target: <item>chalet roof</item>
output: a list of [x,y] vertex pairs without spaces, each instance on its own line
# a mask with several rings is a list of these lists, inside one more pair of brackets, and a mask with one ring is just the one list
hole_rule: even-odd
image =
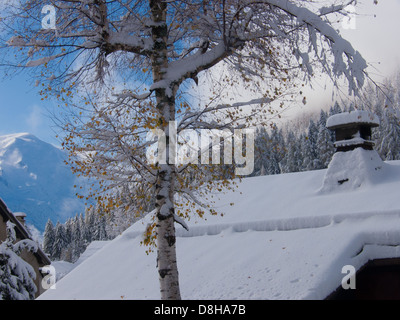
[[[368,156],[369,151],[358,149],[341,155],[354,155],[345,162],[349,167],[338,174],[351,172],[350,180],[335,188],[322,189],[325,176],[330,174],[326,169],[305,172],[245,178],[238,186],[238,191],[226,193],[217,203],[219,210],[225,215],[207,216],[207,220],[192,218],[188,221],[189,232],[177,226],[177,251],[182,299],[324,299],[340,285],[343,278],[342,268],[346,265],[352,265],[357,271],[371,259],[400,257],[400,203],[397,198],[400,185],[400,161],[379,162],[381,169],[375,170],[378,160],[370,162]],[[57,283],[57,290],[48,290],[38,299],[160,299],[155,251],[146,255],[146,248],[140,244],[147,224],[151,222],[148,215],[80,264]],[[370,178],[356,181],[357,174],[364,169],[371,171]],[[362,157],[367,163],[357,171],[351,165],[365,162],[354,161],[354,157]],[[332,179],[332,183],[337,184],[337,179]]]
[[380,122],[378,117],[371,112],[364,110],[354,110],[350,112],[346,112],[330,116],[327,120],[326,127],[331,130],[342,127],[346,127],[351,126],[355,124],[362,125],[362,124],[370,126],[375,127],[379,126]]
[[[5,222],[6,221],[10,220],[15,226],[15,230],[17,238],[22,240],[25,239],[31,239],[31,235],[29,233],[26,229],[17,218],[9,209],[1,198],[0,199],[0,214],[3,218]],[[38,260],[42,265],[50,265],[51,263],[50,259],[47,256],[39,247],[37,251],[34,254]],[[20,213],[16,213],[17,216],[22,214],[26,216],[26,214],[24,213],[18,212]]]

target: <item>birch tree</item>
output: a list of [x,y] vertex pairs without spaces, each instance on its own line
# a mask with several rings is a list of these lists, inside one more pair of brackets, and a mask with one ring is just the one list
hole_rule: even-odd
[[[144,243],[156,242],[161,299],[181,299],[176,254],[175,221],[187,227],[184,221],[192,214],[202,216],[207,212],[216,214],[207,198],[211,190],[232,186],[225,173],[218,172],[222,166],[200,165],[195,160],[178,166],[170,156],[175,146],[175,136],[185,130],[224,130],[229,132],[268,123],[271,115],[277,115],[272,105],[282,97],[291,98],[316,72],[324,71],[333,79],[344,78],[348,81],[350,94],[356,94],[364,83],[366,62],[350,43],[341,37],[333,24],[347,15],[345,7],[357,1],[336,1],[336,5],[324,6],[324,1],[284,0],[247,0],[185,1],[151,0],[147,1],[123,0],[48,0],[46,8],[41,0],[22,0],[8,4],[1,21],[2,33],[8,54],[3,56],[3,64],[15,69],[29,70],[35,79],[43,98],[54,97],[62,109],[71,111],[62,119],[65,131],[64,147],[71,153],[70,166],[79,174],[98,178],[101,187],[88,194],[106,207],[124,206],[127,211],[131,207],[114,197],[108,198],[105,194],[114,189],[120,190],[124,185],[141,186],[144,193],[138,193],[130,200],[138,204],[154,200],[153,223],[149,224]],[[144,138],[150,129],[165,133],[166,162],[149,164],[146,160],[146,150],[152,143]],[[228,96],[240,87],[251,93],[251,98],[227,102]],[[200,92],[206,82],[207,100],[195,100],[193,92]],[[223,179],[210,179],[208,174],[211,170]]]

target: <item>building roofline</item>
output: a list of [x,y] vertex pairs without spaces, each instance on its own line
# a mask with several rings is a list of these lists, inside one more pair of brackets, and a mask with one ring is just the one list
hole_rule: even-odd
[[[9,209],[1,198],[0,199],[0,215],[4,217],[5,222],[6,221],[10,220],[16,227],[15,229],[17,237],[22,240],[24,239],[28,239],[32,240],[31,236],[24,226],[23,226]],[[43,251],[42,251],[40,247],[39,246],[37,251],[33,253],[43,265],[50,265],[51,261]]]

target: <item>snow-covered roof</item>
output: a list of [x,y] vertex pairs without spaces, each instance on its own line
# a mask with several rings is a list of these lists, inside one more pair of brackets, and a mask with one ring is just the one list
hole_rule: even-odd
[[355,123],[362,124],[367,124],[373,126],[379,126],[380,122],[378,117],[370,111],[362,110],[355,110],[351,111],[333,115],[328,118],[326,124],[327,128],[332,129],[342,126]]
[[87,247],[86,249],[81,255],[77,261],[73,263],[65,261],[54,261],[50,264],[54,267],[56,271],[57,269],[56,276],[57,281],[63,277],[67,274],[73,269],[91,256],[99,250],[109,243],[109,241],[92,241]]
[[[24,212],[17,212],[13,213],[7,206],[5,202],[0,197],[0,216],[2,216],[2,220],[5,222],[9,220],[15,225],[15,229],[17,238],[22,239],[30,239],[32,240],[30,232],[25,227],[17,218],[19,216],[23,216]],[[41,265],[46,265],[51,263],[51,262],[44,252],[39,247],[38,250],[33,253],[38,259],[38,260]]]
[[[371,151],[357,149],[343,153],[364,161],[344,161],[343,175],[347,171],[355,171],[348,178],[356,180],[333,189],[337,177],[325,170],[257,177],[243,179],[238,191],[224,195],[218,203],[218,208],[224,212],[224,216],[211,216],[204,220],[191,219],[188,223],[189,232],[177,226],[177,255],[182,299],[323,299],[339,287],[344,276],[341,269],[346,265],[351,265],[358,269],[371,259],[400,257],[400,203],[397,198],[400,185],[400,161],[381,162],[376,158],[368,160]],[[111,241],[74,269],[57,283],[57,289],[45,292],[39,299],[160,299],[155,253],[145,254],[145,248],[139,244],[147,222],[145,218],[125,231],[122,235]],[[375,170],[368,179],[358,179],[366,170]],[[352,164],[366,163],[357,170],[353,170]]]

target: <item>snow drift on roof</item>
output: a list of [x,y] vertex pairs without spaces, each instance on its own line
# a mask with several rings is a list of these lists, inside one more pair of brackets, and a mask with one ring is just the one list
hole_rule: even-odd
[[326,172],[321,190],[321,192],[343,191],[354,190],[363,186],[377,184],[385,181],[385,171],[387,164],[383,162],[378,154],[375,150],[365,150],[362,148],[357,148],[353,150],[345,152],[335,152]]
[[[217,205],[225,216],[211,216],[204,220],[191,219],[188,223],[189,232],[177,226],[177,255],[182,299],[323,299],[339,287],[343,278],[342,266],[353,265],[357,270],[370,259],[400,257],[400,203],[397,198],[400,185],[400,161],[390,161],[365,187],[343,192],[318,192],[326,174],[326,170],[247,178],[239,185],[239,191],[223,195]],[[39,299],[160,299],[155,253],[146,254],[145,249],[140,243],[147,221],[145,217],[84,261],[57,283],[57,289],[45,292]],[[353,153],[365,161],[366,154],[362,151]]]

